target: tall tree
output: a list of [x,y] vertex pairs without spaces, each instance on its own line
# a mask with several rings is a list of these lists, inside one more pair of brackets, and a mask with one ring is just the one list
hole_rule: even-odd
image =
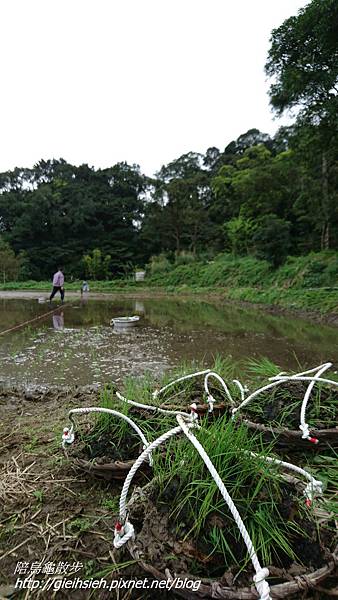
[[336,157],[332,161],[332,152],[338,129],[337,117],[338,101],[338,6],[337,0],[313,0],[306,7],[300,10],[298,16],[290,17],[278,28],[273,31],[266,69],[267,74],[275,79],[270,88],[271,104],[279,115],[288,109],[297,108],[299,111],[297,119],[299,124],[312,125],[317,127],[316,144],[320,151],[321,185],[321,207],[322,221],[321,242],[322,248],[329,248],[331,244],[331,215],[334,203],[334,195],[330,193],[331,170],[336,168]]

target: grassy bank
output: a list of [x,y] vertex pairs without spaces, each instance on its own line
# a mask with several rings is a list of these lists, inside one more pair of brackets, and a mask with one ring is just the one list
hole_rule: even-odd
[[[268,262],[248,257],[236,257],[226,254],[220,255],[211,261],[189,261],[185,264],[172,264],[166,259],[154,261],[147,271],[146,281],[136,283],[132,276],[108,281],[90,281],[90,289],[94,292],[118,293],[139,291],[152,293],[157,292],[183,294],[218,294],[225,299],[235,300],[294,309],[317,311],[324,314],[338,312],[338,253],[328,251],[300,257],[289,257],[285,264],[274,270]],[[0,290],[36,290],[47,291],[52,285],[47,281],[26,281],[24,282],[10,282],[0,285]],[[80,291],[81,281],[67,282],[66,286],[68,291]]]

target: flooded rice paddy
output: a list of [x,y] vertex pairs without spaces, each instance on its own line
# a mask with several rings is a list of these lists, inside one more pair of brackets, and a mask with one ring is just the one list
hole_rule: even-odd
[[[108,299],[94,300],[90,298],[86,301],[74,300],[61,307],[54,313],[23,328],[15,330],[0,337],[0,382],[20,384],[73,384],[82,385],[122,380],[127,375],[142,375],[147,372],[157,375],[183,362],[197,361],[209,366],[216,355],[229,356],[236,360],[266,356],[285,369],[296,369],[299,363],[303,366],[313,366],[329,360],[337,364],[337,327],[317,324],[303,319],[268,314],[261,310],[228,304],[224,301],[210,302],[198,300],[173,298],[165,299],[152,298],[140,300],[125,299],[117,300]],[[16,299],[0,298],[0,332],[51,310],[48,304],[39,304],[37,299]],[[141,318],[137,327],[126,330],[116,330],[109,325],[113,317],[138,314]]]

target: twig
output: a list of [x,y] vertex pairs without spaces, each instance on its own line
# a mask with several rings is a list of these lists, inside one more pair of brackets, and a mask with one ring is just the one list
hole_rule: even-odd
[[324,588],[318,585],[314,585],[316,586],[313,586],[315,590],[327,595],[338,597],[338,588],[335,588],[331,590]]
[[9,555],[14,553],[17,550],[28,542],[32,537],[33,536],[29,536],[27,539],[22,542],[12,549],[8,551],[0,557],[0,561],[2,560]]

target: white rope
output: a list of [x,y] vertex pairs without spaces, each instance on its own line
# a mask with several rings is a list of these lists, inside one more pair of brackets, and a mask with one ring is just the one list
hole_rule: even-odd
[[[120,522],[115,526],[115,534],[113,543],[115,548],[119,548],[127,542],[132,536],[131,531],[133,531],[132,524],[128,521],[127,516],[126,501],[129,489],[133,478],[138,469],[147,458],[149,453],[153,452],[156,448],[176,434],[181,433],[182,430],[181,425],[170,430],[152,442],[140,455],[132,466],[125,479],[121,493],[119,506],[120,520],[123,524],[122,526]],[[192,422],[190,426],[194,426]],[[128,525],[126,530],[126,524]]]
[[184,422],[183,418],[177,415],[177,420],[181,427],[184,433],[198,452],[204,462],[221,493],[228,507],[243,538],[256,573],[254,577],[255,586],[260,596],[260,600],[270,600],[270,590],[269,585],[265,580],[269,573],[268,569],[262,568],[259,561],[249,534],[239,513],[234,503],[218,473],[203,447]]
[[154,400],[158,395],[162,393],[170,387],[174,385],[179,382],[202,375],[206,374],[210,372],[210,369],[200,371],[196,372],[182,376],[171,382],[165,386],[153,392],[153,396]]
[[165,414],[177,415],[178,414],[187,418],[189,418],[189,414],[185,412],[165,409],[163,409],[153,405],[148,405],[129,400],[123,396],[122,395],[121,393],[117,391],[116,394],[117,398],[123,402],[124,402],[130,405],[147,410],[151,410],[151,411],[160,413]]
[[287,377],[298,377],[308,375],[312,373],[315,373],[324,366],[330,363],[326,363],[324,364],[296,374],[292,375],[290,375],[285,372],[281,372],[277,375],[269,378],[269,380],[273,381],[274,380],[279,379],[286,376]]
[[312,390],[315,384],[317,379],[328,369],[333,365],[329,362],[319,367],[317,372],[314,376],[313,381],[309,384],[304,397],[301,408],[300,417],[300,424],[299,428],[301,429],[302,433],[302,438],[310,441],[314,443],[318,443],[318,439],[311,436],[310,433],[309,426],[305,420],[305,414],[307,406],[308,401]]
[[306,498],[306,503],[308,507],[314,499],[315,495],[321,495],[323,492],[323,482],[314,478],[309,472],[291,463],[280,460],[279,459],[266,456],[262,456],[256,453],[249,451],[248,453],[255,458],[259,458],[265,461],[273,464],[280,465],[305,477],[308,481],[303,493]]
[[241,397],[242,402],[245,398],[245,393],[249,391],[248,387],[247,386],[243,386],[241,382],[239,380],[235,379],[234,378],[233,383],[237,385],[240,391]]
[[[282,373],[268,379],[272,382],[256,390],[241,402],[239,406],[233,408],[232,410],[233,418],[237,412],[243,408],[252,400],[260,394],[285,382],[304,381],[309,381],[310,383],[307,389],[301,406],[300,423],[299,427],[303,433],[302,438],[308,440],[313,443],[318,443],[317,438],[311,436],[308,425],[305,421],[305,416],[307,405],[312,389],[316,383],[325,383],[331,385],[338,386],[338,382],[332,380],[321,378],[320,375],[330,367],[332,366],[332,363],[326,363],[317,367],[304,372],[292,375],[285,375]],[[316,374],[312,377],[307,376],[312,373]]]
[[152,442],[140,455],[132,466],[126,478],[121,492],[120,501],[120,517],[123,522],[126,518],[127,513],[126,506],[126,500],[131,482],[135,474],[144,461],[148,457],[149,452],[153,452],[157,447],[164,443],[173,436],[181,432],[182,428],[179,426],[168,431]]
[[235,403],[223,378],[215,372],[210,371],[205,375],[204,382],[204,388],[207,395],[207,401],[209,405],[209,412],[213,412],[213,405],[216,401],[212,395],[209,390],[208,383],[208,378],[212,377],[216,378],[221,384],[230,403],[234,408]]
[[249,535],[235,505],[234,504],[213,464],[200,443],[191,432],[190,428],[196,426],[194,422],[186,423],[180,414],[176,416],[179,426],[170,430],[151,443],[147,449],[140,455],[131,468],[124,483],[120,499],[120,519],[125,524],[118,523],[115,529],[114,544],[114,548],[119,548],[130,539],[134,536],[134,530],[132,525],[127,519],[127,515],[126,500],[131,482],[136,472],[146,458],[148,452],[152,451],[160,445],[175,435],[183,431],[199,453],[207,467],[220,491],[230,510],[239,529],[247,548],[255,570],[254,582],[261,600],[271,600],[270,593],[270,588],[266,580],[269,574],[268,569],[262,568]]
[[116,522],[114,533],[114,539],[113,543],[115,548],[120,548],[131,539],[135,537],[134,528],[132,524],[127,520],[126,520],[123,526],[120,522]]
[[[62,437],[62,446],[65,450],[66,444],[70,445],[75,439],[74,433],[74,429],[75,425],[73,417],[74,414],[105,413],[113,415],[126,421],[136,432],[139,436],[143,444],[143,448],[149,447],[149,443],[141,430],[135,422],[131,418],[124,414],[114,410],[106,408],[96,407],[85,407],[81,408],[73,409],[69,411],[69,418],[72,424],[70,428],[65,428]],[[149,461],[151,467],[152,465],[152,458],[150,453],[149,455]]]

